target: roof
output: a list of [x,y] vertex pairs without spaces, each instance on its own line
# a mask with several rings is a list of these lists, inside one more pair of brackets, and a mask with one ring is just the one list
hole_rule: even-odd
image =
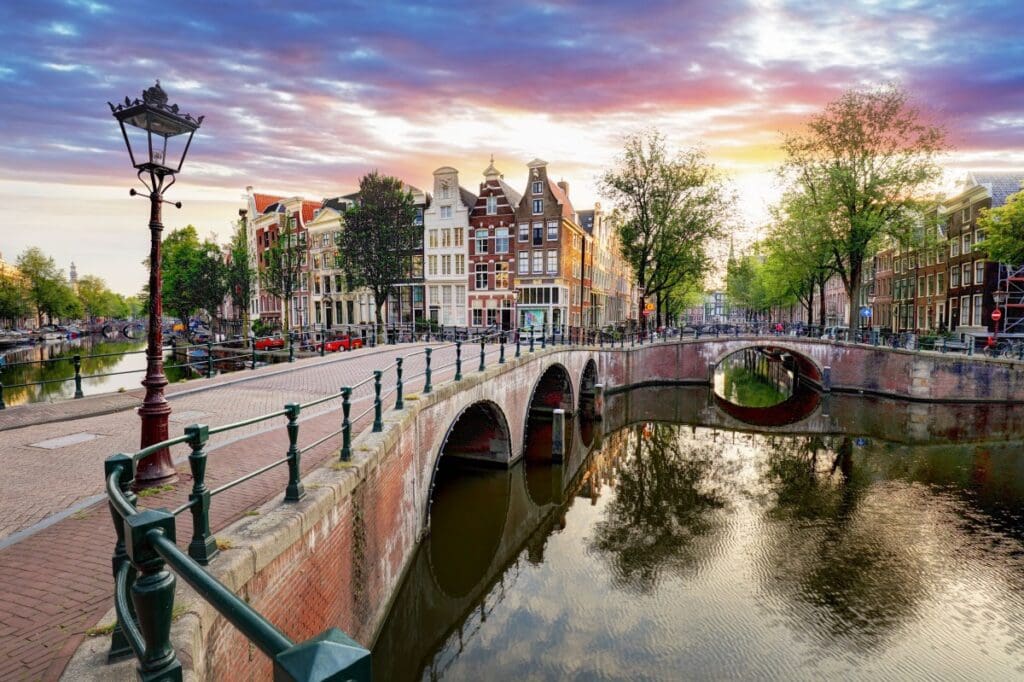
[[575,211],[568,197],[556,183],[548,176],[548,182],[551,192],[562,207],[562,217],[575,222]]
[[505,182],[503,178],[499,178],[498,181],[501,188],[510,205],[514,207],[518,205],[521,201],[522,197],[520,193],[507,183]]
[[460,197],[463,203],[467,208],[472,209],[475,205],[477,200],[477,196],[467,189],[459,185],[459,191]]
[[255,193],[253,196],[256,212],[261,214],[271,205],[284,199],[281,197],[265,194]]
[[588,210],[582,210],[577,213],[579,225],[587,232],[593,234],[593,230],[595,211],[592,209]]
[[302,203],[302,222],[305,223],[312,221],[317,210],[321,208],[322,202],[304,200]]
[[985,186],[989,191],[992,197],[992,207],[1002,206],[1010,196],[1022,190],[1022,182],[1024,182],[1024,171],[1009,171],[1007,172],[971,172],[971,178],[979,185]]

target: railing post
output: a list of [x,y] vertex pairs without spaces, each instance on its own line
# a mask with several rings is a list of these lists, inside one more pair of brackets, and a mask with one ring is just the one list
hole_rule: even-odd
[[499,341],[499,364],[505,364],[505,348],[506,332],[500,332]]
[[212,378],[214,375],[214,365],[213,346],[212,342],[208,341],[206,345],[207,347],[208,358],[207,363],[207,378]]
[[284,406],[288,422],[286,427],[289,441],[289,447],[287,452],[289,481],[286,487],[285,501],[300,501],[305,495],[305,490],[300,478],[300,454],[297,444],[299,426],[297,422],[301,409],[301,405],[297,403],[289,403]]
[[251,343],[251,369],[254,370],[256,369],[257,359],[257,351],[255,342],[254,338]]
[[124,519],[126,550],[128,557],[139,575],[131,587],[131,594],[144,647],[137,669],[140,679],[144,682],[172,681],[179,682],[183,679],[182,668],[170,639],[176,579],[174,575],[165,568],[165,563],[154,547],[150,538],[152,533],[161,533],[169,540],[173,542],[175,538],[175,520],[173,515],[165,510],[145,510]]
[[529,353],[533,353],[535,349],[534,346],[535,341],[534,340],[534,327],[532,326],[530,327],[529,348]]
[[352,390],[349,386],[341,387],[343,420],[342,423],[342,446],[340,452],[340,461],[351,461],[351,424],[350,420],[351,398]]
[[207,565],[219,552],[215,539],[212,535],[209,522],[210,492],[205,483],[205,474],[207,463],[207,455],[205,449],[209,436],[209,426],[201,424],[192,424],[184,429],[190,447],[189,464],[193,480],[193,487],[189,497],[191,508],[193,532],[187,553],[201,565]]
[[432,371],[431,368],[431,361],[432,349],[428,347],[424,349],[425,355],[425,381],[423,389],[423,394],[428,394],[432,391],[431,378]]
[[[109,457],[104,461],[105,476],[109,476],[118,467],[123,467],[119,483],[120,490],[130,504],[135,505],[138,496],[131,490],[134,477],[134,462],[130,455],[120,453]],[[128,560],[125,543],[124,522],[118,511],[108,501],[108,508],[115,528],[116,542],[112,560],[112,567],[116,591],[117,576],[121,568]],[[117,618],[112,635],[111,644],[107,659],[108,663],[121,660],[134,654],[124,631],[121,621]],[[128,587],[134,582],[136,573],[134,567],[129,566],[127,583]],[[134,617],[134,612],[130,600],[126,599],[129,605],[130,616]]]
[[541,348],[543,349],[547,348],[546,347],[546,332],[542,327]]
[[295,336],[294,332],[289,332],[289,358],[288,360],[290,363],[295,361],[294,346]]
[[[319,354],[322,358],[325,356],[326,344],[326,332],[321,332],[320,346],[319,350]],[[352,350],[351,340],[351,336],[349,336],[349,350]]]
[[375,397],[374,402],[375,416],[372,428],[372,432],[381,432],[383,428],[381,397],[381,379],[383,374],[383,370],[374,370],[374,385]]
[[551,446],[552,454],[552,460],[555,462],[560,462],[564,460],[565,450],[565,410],[560,408],[555,408],[552,414],[552,442]]
[[396,398],[395,409],[398,410],[404,409],[403,388],[403,383],[402,379],[403,371],[403,364],[404,360],[401,356],[396,359]]
[[462,341],[456,341],[456,371],[454,379],[456,381],[461,381],[463,377],[462,376],[461,366],[462,364],[461,357],[461,353]]
[[81,361],[81,357],[78,353],[73,356],[74,371],[75,390],[74,399],[82,398],[84,394],[82,390]]
[[485,337],[481,336],[480,341],[480,361],[478,371],[483,372],[485,371]]
[[516,328],[515,332],[516,348],[514,357],[517,358],[521,357],[521,336],[520,332],[518,328]]

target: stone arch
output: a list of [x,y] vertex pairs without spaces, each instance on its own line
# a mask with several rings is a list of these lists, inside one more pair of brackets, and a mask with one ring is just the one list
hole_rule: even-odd
[[552,411],[557,408],[564,409],[569,417],[573,413],[575,404],[572,374],[562,363],[556,362],[546,366],[534,383],[524,410],[522,440],[524,457],[527,453],[528,435],[530,431],[531,420],[536,424],[538,420],[549,423]]
[[580,375],[578,393],[578,410],[581,415],[589,417],[593,417],[594,405],[595,386],[599,381],[597,365],[593,358],[587,358]]
[[801,376],[817,384],[822,384],[824,375],[824,369],[819,362],[805,352],[795,348],[784,342],[777,342],[770,339],[765,339],[737,345],[727,344],[725,348],[717,353],[713,364],[716,369],[726,358],[734,354],[750,349],[762,349],[772,352],[782,352],[790,355],[795,362]]
[[495,402],[485,399],[467,403],[452,421],[435,455],[425,498],[424,528],[429,528],[433,492],[438,469],[445,457],[483,465],[495,465],[506,466],[512,461],[512,439],[508,421],[502,408]]

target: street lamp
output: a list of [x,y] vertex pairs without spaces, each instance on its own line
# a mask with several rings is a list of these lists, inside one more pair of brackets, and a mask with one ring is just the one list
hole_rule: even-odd
[[[141,444],[143,448],[167,440],[170,406],[164,396],[164,388],[168,382],[163,370],[162,341],[161,205],[164,201],[163,194],[175,181],[175,174],[180,171],[195,131],[201,126],[204,116],[195,117],[179,111],[178,105],[169,105],[167,96],[158,82],[142,93],[142,99],[131,100],[127,96],[122,104],[108,103],[120,126],[131,160],[139,179],[149,192],[151,206],[149,227],[151,237],[149,291],[149,320],[146,375],[142,382],[147,391],[142,405],[138,410],[141,420]],[[176,480],[177,476],[168,449],[163,448],[140,462],[135,480],[136,488],[152,487]],[[135,189],[130,189],[131,196],[139,194]]]

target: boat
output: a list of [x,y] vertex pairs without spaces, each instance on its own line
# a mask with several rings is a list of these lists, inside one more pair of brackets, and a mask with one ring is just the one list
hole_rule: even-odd
[[43,341],[50,341],[65,339],[65,334],[52,326],[46,326],[39,329],[36,334],[36,339]]

